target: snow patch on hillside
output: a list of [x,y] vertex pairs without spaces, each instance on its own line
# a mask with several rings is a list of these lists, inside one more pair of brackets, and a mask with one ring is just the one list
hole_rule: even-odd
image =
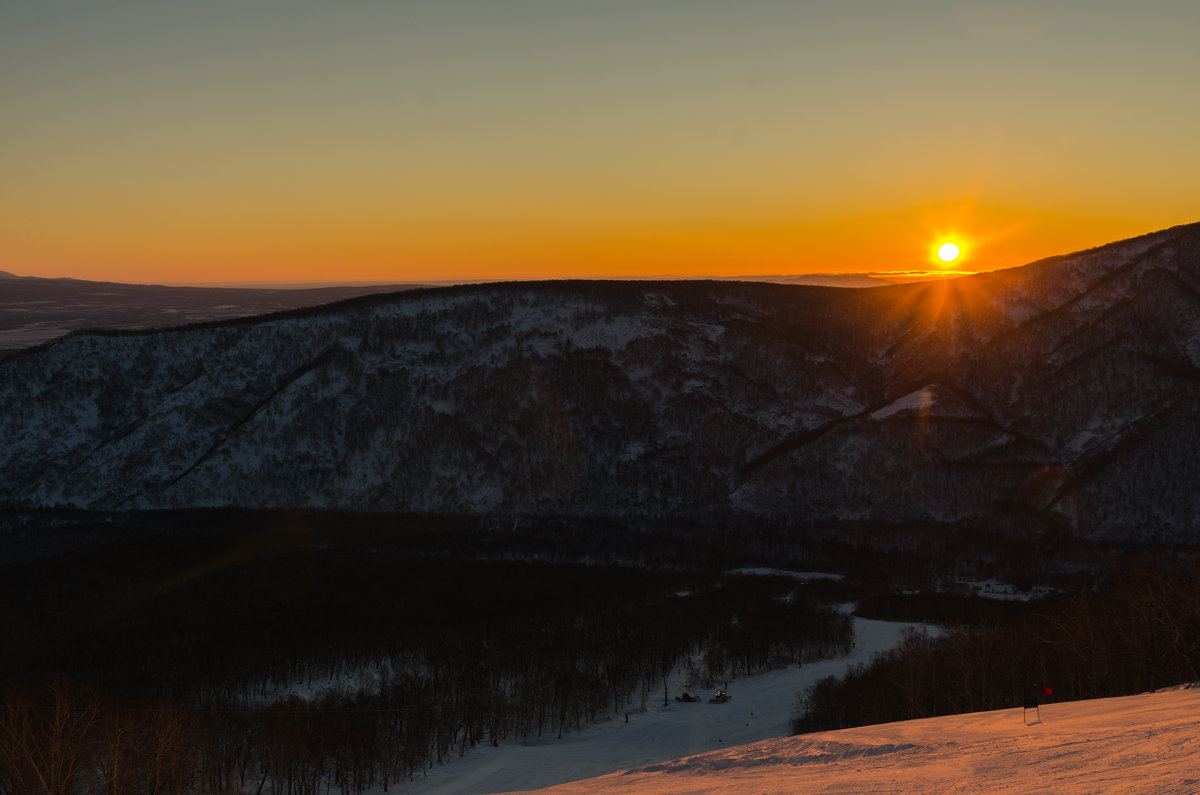
[[795,579],[801,582],[806,582],[814,580],[832,580],[839,581],[843,579],[843,575],[824,572],[800,572],[761,567],[745,567],[724,572],[727,574],[742,575],[781,576]]
[[933,406],[934,400],[933,390],[928,387],[924,387],[908,394],[894,401],[890,404],[870,414],[871,419],[882,419],[904,411],[911,411],[926,412]]

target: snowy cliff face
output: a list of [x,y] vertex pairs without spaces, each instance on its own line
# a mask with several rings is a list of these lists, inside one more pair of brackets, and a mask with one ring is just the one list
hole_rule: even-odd
[[323,507],[375,511],[669,515],[738,512],[813,520],[1064,522],[1082,533],[1196,535],[1200,513],[1200,459],[1191,446],[1200,427],[1200,228],[1193,225],[1018,269],[945,282],[857,290],[742,283],[566,282],[484,285],[371,297],[313,310],[209,327],[120,335],[79,335],[0,363],[0,504],[133,508],[206,506]]

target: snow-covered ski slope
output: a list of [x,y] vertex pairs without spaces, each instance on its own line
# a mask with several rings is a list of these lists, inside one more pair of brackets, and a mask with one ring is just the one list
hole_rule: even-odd
[[[553,735],[524,742],[501,742],[498,747],[483,746],[472,749],[462,758],[434,768],[397,791],[441,795],[534,789],[648,765],[668,763],[673,759],[789,735],[796,696],[823,677],[843,674],[849,666],[868,662],[873,655],[896,645],[905,631],[939,631],[930,626],[855,618],[855,646],[847,657],[817,661],[752,676],[739,676],[705,689],[694,687],[689,692],[700,697],[699,703],[683,703],[674,699],[689,685],[680,671],[670,678],[668,704],[663,706],[663,690],[652,693],[644,713],[631,704],[627,721],[621,711],[592,726],[560,738]],[[708,703],[707,698],[726,685],[732,698],[724,704]]]
[[1041,705],[1038,711],[1019,708],[903,722],[767,740],[539,790],[557,793],[934,793],[957,792],[1148,793],[1200,793],[1200,689],[1181,689],[1119,698]]

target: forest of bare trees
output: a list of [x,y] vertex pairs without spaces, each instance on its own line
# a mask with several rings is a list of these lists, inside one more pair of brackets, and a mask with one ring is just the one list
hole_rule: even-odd
[[823,679],[799,701],[794,728],[798,731],[813,731],[1019,706],[1028,698],[1072,700],[1128,695],[1200,680],[1200,558],[1195,551],[1131,554],[1096,590],[1081,590],[1032,605],[987,606],[960,611],[954,618],[939,610],[941,619],[949,622],[943,635],[911,634],[896,648],[840,679]]
[[413,553],[404,537],[338,544],[299,520],[274,518],[274,526],[250,532],[184,532],[9,566],[0,589],[0,627],[7,642],[0,649],[0,793],[360,792],[409,780],[481,743],[507,743],[563,734],[664,697],[664,678],[680,670],[699,686],[765,668],[844,653],[852,643],[851,618],[829,607],[839,596],[789,578],[544,562],[461,560]]
[[[401,784],[484,743],[555,737],[664,697],[665,680],[683,675],[700,688],[738,675],[844,653],[852,642],[851,618],[831,606],[855,601],[863,617],[937,623],[945,628],[939,637],[917,635],[841,681],[824,680],[807,696],[797,728],[807,730],[1019,705],[1024,694],[1050,685],[1057,699],[1115,695],[1197,679],[1200,583],[1194,554],[1108,549],[1059,533],[1019,539],[946,524],[896,527],[850,523],[798,533],[793,523],[710,524],[432,517],[376,518],[320,513],[220,511],[75,519],[30,514],[12,525],[10,549],[28,549],[28,558],[3,565],[0,592],[0,795],[34,792],[357,792]],[[1059,595],[1034,603],[989,601],[933,584],[983,573],[1059,586]],[[753,559],[807,572],[832,567],[848,575],[841,581],[730,574]]]

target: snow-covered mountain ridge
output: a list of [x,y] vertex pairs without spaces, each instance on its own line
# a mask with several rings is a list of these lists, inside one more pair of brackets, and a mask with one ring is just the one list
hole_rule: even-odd
[[1190,442],[1200,430],[1200,225],[1190,225],[1019,268],[942,282],[854,290],[738,282],[562,282],[479,285],[391,294],[254,319],[155,332],[79,334],[0,363],[0,504],[118,509],[232,505],[442,513],[636,515],[740,514],[800,521],[971,522],[1002,526],[1065,526],[1086,534],[1197,537],[1200,465]]

